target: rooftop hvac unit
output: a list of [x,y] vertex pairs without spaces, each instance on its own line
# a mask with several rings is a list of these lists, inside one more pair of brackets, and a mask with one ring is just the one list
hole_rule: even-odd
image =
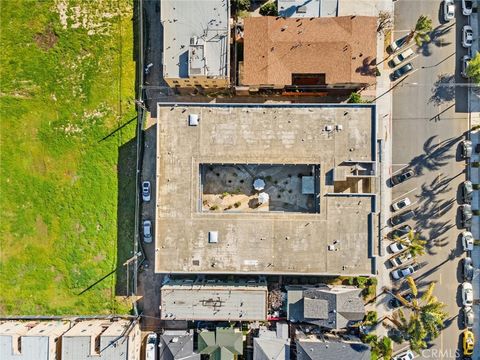
[[189,126],[198,126],[199,121],[199,117],[198,114],[189,114],[188,118],[188,122]]
[[329,132],[333,130],[333,126],[331,125],[326,125],[324,129],[325,131]]
[[339,124],[336,125],[336,130],[339,131],[343,130],[343,125]]
[[208,242],[211,243],[218,243],[218,231],[209,231],[208,236]]

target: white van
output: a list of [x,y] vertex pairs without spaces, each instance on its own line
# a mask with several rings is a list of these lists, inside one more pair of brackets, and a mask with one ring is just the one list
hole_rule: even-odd
[[413,55],[414,55],[414,51],[410,48],[406,50],[393,58],[390,62],[390,66],[393,67],[397,66],[398,65]]
[[145,351],[145,360],[156,360],[157,358],[156,354],[157,348],[157,334],[155,333],[151,333],[147,335],[147,337]]

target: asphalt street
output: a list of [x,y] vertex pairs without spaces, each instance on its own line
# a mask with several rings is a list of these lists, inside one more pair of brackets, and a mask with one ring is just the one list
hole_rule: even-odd
[[[447,304],[446,309],[450,316],[445,329],[430,349],[424,350],[419,359],[450,359],[461,358],[460,332],[464,329],[460,313],[460,291],[461,275],[459,265],[460,259],[464,256],[459,239],[460,230],[457,225],[458,187],[465,178],[465,163],[458,160],[458,146],[468,128],[467,105],[467,90],[464,79],[460,76],[461,58],[466,53],[460,42],[462,26],[468,21],[461,13],[461,3],[456,1],[456,19],[444,24],[442,20],[442,1],[400,0],[395,3],[395,40],[409,33],[421,13],[432,17],[434,29],[431,42],[421,47],[412,44],[415,55],[412,61],[415,70],[393,89],[393,163],[390,174],[395,174],[407,168],[416,170],[417,176],[392,189],[392,200],[408,197],[413,204],[408,208],[416,211],[416,218],[409,223],[428,240],[427,254],[418,259],[419,268],[414,276],[420,289],[425,289],[430,282],[436,282],[435,296]],[[406,284],[396,284],[401,288]]]

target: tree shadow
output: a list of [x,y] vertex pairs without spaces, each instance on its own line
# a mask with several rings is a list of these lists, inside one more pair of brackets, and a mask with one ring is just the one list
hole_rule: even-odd
[[362,60],[362,66],[361,66],[356,69],[356,72],[362,74],[360,75],[369,76],[375,76],[377,71],[376,63],[376,59],[369,56]]
[[421,53],[422,55],[427,57],[432,55],[432,50],[433,46],[438,47],[442,47],[447,46],[451,44],[450,42],[444,42],[442,38],[452,30],[452,26],[444,27],[440,25],[434,29],[430,33],[430,41],[423,42],[421,46],[420,45],[416,53]]
[[429,138],[424,144],[423,149],[424,153],[415,157],[410,161],[409,166],[414,169],[417,175],[423,175],[424,170],[435,171],[448,164],[450,159],[454,158],[456,156],[446,153],[460,140],[461,136],[455,138],[451,138],[437,144],[433,144],[433,142],[437,136],[435,135]]
[[446,102],[450,102],[455,100],[455,75],[441,74],[438,79],[434,84],[432,90],[432,95],[429,100],[429,103],[433,103],[436,107]]
[[[117,258],[116,281],[116,295],[123,296],[128,296],[127,291],[131,288],[131,284],[127,285],[127,267],[122,264],[132,256],[133,246],[135,219],[136,183],[136,139],[133,138],[126,143],[120,146],[118,151],[117,180],[118,189],[117,202]],[[133,279],[132,272],[129,275],[129,284]],[[133,270],[131,266],[129,271]]]

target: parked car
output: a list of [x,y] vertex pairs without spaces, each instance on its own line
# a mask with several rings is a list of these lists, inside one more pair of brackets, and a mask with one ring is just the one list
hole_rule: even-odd
[[473,40],[473,30],[471,26],[469,25],[464,25],[462,29],[462,46],[466,48],[468,48],[472,46]]
[[443,6],[443,15],[444,21],[448,22],[449,21],[455,18],[455,9],[454,0],[445,0]]
[[391,239],[401,238],[407,235],[413,230],[411,226],[409,225],[404,225],[394,230],[387,234],[387,238],[388,237]]
[[469,356],[473,354],[473,352],[475,344],[475,340],[474,333],[471,331],[467,329],[462,334],[463,339],[462,343],[463,347],[463,355],[465,356]]
[[398,69],[394,71],[391,75],[391,80],[394,81],[395,81],[402,77],[413,70],[414,69],[412,64],[411,63],[407,63]]
[[[395,297],[393,297],[389,302],[389,306],[392,308],[397,308],[402,306],[402,303]],[[401,294],[402,297],[409,302],[414,298],[414,295],[411,293],[407,293],[405,294]]]
[[415,271],[416,270],[412,267],[414,266],[408,266],[400,269],[394,270],[391,273],[391,275],[394,280],[398,280],[410,275],[414,273]]
[[473,213],[472,212],[471,205],[467,204],[465,204],[460,206],[460,216],[461,224],[460,224],[462,228],[470,228],[471,226]]
[[395,211],[401,210],[401,209],[406,207],[412,204],[411,203],[410,198],[406,197],[392,204],[392,210]]
[[394,226],[398,225],[407,221],[411,219],[415,216],[415,212],[412,210],[410,210],[395,216],[390,219],[391,224]]
[[473,185],[471,181],[467,180],[462,183],[461,183],[460,187],[461,195],[462,199],[461,199],[463,203],[471,203],[473,195]]
[[415,357],[414,353],[410,350],[407,350],[393,357],[392,360],[411,360],[415,358]]
[[464,140],[460,142],[460,149],[461,153],[460,154],[462,159],[467,159],[471,157],[472,151],[472,142],[469,140]]
[[393,254],[401,252],[407,249],[407,248],[406,244],[403,244],[399,242],[394,242],[388,246],[389,252]]
[[407,40],[408,36],[404,36],[404,37],[398,39],[389,45],[390,54],[395,52],[405,45]]
[[468,16],[472,14],[473,8],[473,1],[469,0],[462,0],[462,14],[466,16]]
[[414,51],[410,48],[408,49],[407,49],[398,55],[393,58],[389,63],[389,66],[393,68],[394,67],[398,66],[401,63],[409,58],[414,55]]
[[462,305],[465,306],[472,306],[473,304],[473,287],[471,283],[469,282],[465,282],[461,284],[462,300]]
[[467,306],[469,307],[463,307],[463,318],[464,326],[467,328],[472,328],[474,324],[474,312],[472,308],[473,307]]
[[462,240],[462,244],[464,252],[465,251],[472,251],[474,246],[474,241],[473,234],[469,231],[463,231],[461,236]]
[[462,273],[464,281],[472,281],[474,275],[475,269],[473,265],[472,259],[469,257],[464,257],[466,258],[462,259]]
[[415,174],[414,170],[410,169],[408,169],[399,174],[392,176],[391,181],[391,182],[393,185],[397,185],[413,177]]
[[142,184],[142,198],[144,202],[149,202],[151,197],[151,185],[149,181],[144,181]]
[[143,223],[143,238],[145,243],[151,243],[152,241],[152,225],[150,220],[145,220]]
[[390,258],[389,261],[392,266],[395,267],[399,266],[408,262],[413,258],[411,253],[410,252],[406,252],[394,257]]
[[157,356],[156,352],[157,350],[157,334],[155,333],[151,333],[147,335],[147,336],[145,352],[145,359],[148,360],[156,360]]
[[462,58],[462,68],[461,73],[462,77],[467,78],[468,78],[467,71],[468,64],[471,59],[472,58],[468,55],[464,55]]

